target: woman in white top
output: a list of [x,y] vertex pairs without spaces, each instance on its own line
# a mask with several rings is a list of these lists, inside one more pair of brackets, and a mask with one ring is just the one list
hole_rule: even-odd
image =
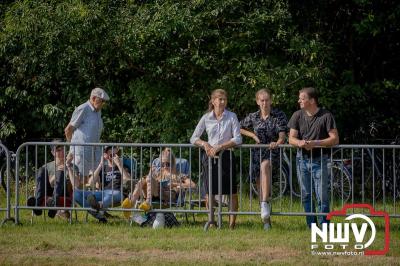
[[[192,144],[202,147],[205,151],[202,160],[202,177],[208,195],[208,157],[215,157],[219,155],[220,151],[226,150],[242,143],[242,138],[240,132],[240,125],[235,113],[226,110],[227,102],[227,94],[225,90],[221,89],[217,89],[212,92],[208,112],[202,116],[190,140]],[[236,176],[235,158],[233,153],[229,151],[222,152],[222,180],[222,194],[233,195],[230,197],[232,200],[230,206],[230,211],[237,211],[238,207]],[[218,160],[212,160],[212,195],[218,194]],[[230,215],[229,227],[233,229],[235,226],[236,215]],[[200,139],[204,131],[206,131],[208,141]]]

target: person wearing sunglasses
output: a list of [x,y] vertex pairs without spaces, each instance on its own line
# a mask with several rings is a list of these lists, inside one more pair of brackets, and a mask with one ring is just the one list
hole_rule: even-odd
[[111,207],[119,206],[123,198],[122,183],[130,180],[130,175],[118,154],[120,148],[112,146],[106,146],[104,149],[103,156],[99,164],[93,174],[90,185],[96,189],[95,191],[76,189],[74,191],[74,200],[82,207],[90,207],[94,210],[90,210],[89,213],[101,222],[107,222],[106,218],[104,215],[104,209]]
[[[43,165],[37,172],[35,180],[36,184],[35,192],[35,196],[29,197],[27,201],[27,206],[41,206],[52,207],[56,206],[63,207],[71,207],[72,187],[72,183],[79,178],[79,170],[77,166],[72,164],[71,161],[66,160],[65,155],[65,151],[67,147],[60,145],[53,145],[51,148],[51,153],[54,158],[54,160]],[[70,213],[66,210],[58,210],[52,209],[48,211],[48,216],[53,219],[56,215],[63,218],[70,218]],[[42,215],[42,209],[33,209],[33,213],[36,215]],[[63,142],[59,138],[52,141],[55,142]]]

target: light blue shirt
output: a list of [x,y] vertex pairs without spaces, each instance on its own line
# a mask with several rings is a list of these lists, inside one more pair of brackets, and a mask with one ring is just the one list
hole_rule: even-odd
[[101,111],[97,112],[90,102],[87,101],[76,108],[73,113],[71,118],[70,123],[75,129],[72,136],[71,143],[93,143],[100,142],[100,138],[103,127],[103,121],[101,117]]
[[[73,113],[70,123],[75,129],[71,139],[71,143],[99,143],[101,134],[103,129],[103,122],[100,111],[97,112],[90,102],[89,100],[76,108]],[[100,160],[102,152],[101,147],[85,146],[78,146],[70,145],[70,151],[74,156],[74,163],[78,166],[81,173],[86,177],[90,171],[94,171]]]
[[208,143],[212,146],[219,145],[224,143],[228,141],[232,141],[238,145],[242,144],[242,138],[240,132],[240,125],[236,114],[225,109],[220,120],[217,120],[213,111],[210,112],[203,115],[196,127],[194,132],[189,141],[193,144],[198,140],[199,140],[204,131],[206,131],[208,136]]

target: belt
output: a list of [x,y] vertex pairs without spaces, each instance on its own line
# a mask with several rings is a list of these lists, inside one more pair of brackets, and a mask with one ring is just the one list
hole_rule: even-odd
[[[321,156],[321,150],[319,149],[310,150],[310,151],[303,149],[298,149],[298,155],[300,155],[304,157],[320,158]],[[329,150],[325,149],[322,149],[322,156],[328,156],[329,154]]]

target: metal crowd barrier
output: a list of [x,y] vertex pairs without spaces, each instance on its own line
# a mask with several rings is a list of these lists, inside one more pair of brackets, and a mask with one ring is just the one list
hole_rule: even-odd
[[[11,169],[10,160],[10,153],[8,149],[2,144],[0,142],[0,157],[2,165],[0,166],[1,168],[0,172],[1,178],[1,187],[0,189],[5,192],[5,198],[1,197],[0,200],[1,205],[0,206],[0,211],[5,211],[6,216],[5,217],[1,223],[1,225],[2,225],[8,221],[14,221],[14,220],[11,216],[11,196],[10,189],[11,191],[10,178],[10,167]],[[3,205],[4,203],[5,201],[5,205]]]
[[[400,218],[398,211],[400,194],[400,145],[339,145],[332,148],[321,148],[313,150],[313,157],[326,156],[328,175],[329,211],[342,209],[345,204],[365,203],[371,205],[376,209],[388,212],[391,218]],[[296,157],[299,150],[289,145],[280,145],[279,158],[274,161],[271,156],[272,166],[272,202],[273,210],[272,215],[296,216],[324,216],[330,212],[304,212],[302,201],[303,194],[300,188],[301,183],[296,166]],[[261,154],[263,146],[259,145],[242,145],[234,152],[239,154],[240,159],[239,166],[240,170],[239,177],[239,212],[222,211],[218,208],[218,216],[231,214],[246,215],[259,215],[258,199],[254,198],[255,190],[252,183],[247,197],[243,200],[243,185],[248,177],[246,171],[247,165],[252,164],[251,160],[246,165],[245,160],[251,158],[252,153],[257,152]],[[309,176],[312,194],[311,208],[316,207],[314,184],[312,184],[313,177]],[[246,153],[250,154],[246,159]]]
[[[190,144],[159,144],[95,143],[81,144],[38,142],[29,142],[21,145],[16,152],[15,223],[19,222],[21,210],[45,210],[92,211],[91,206],[78,206],[74,195],[70,196],[72,204],[64,202],[55,206],[48,206],[46,202],[40,206],[28,206],[27,201],[29,197],[34,195],[35,179],[41,166],[52,160],[50,150],[55,146],[62,146],[65,154],[79,146],[84,146],[93,151],[96,147],[102,149],[106,146],[120,147],[120,156],[132,160],[129,167],[130,179],[129,192],[132,192],[138,182],[155,168],[156,162],[163,148],[170,148],[178,159],[187,162],[188,166],[186,174],[191,182],[196,184],[195,188],[190,187],[184,191],[184,204],[177,204],[172,200],[171,193],[163,203],[161,187],[159,192],[160,198],[158,203],[153,203],[153,212],[168,212],[189,214],[208,214],[208,222],[205,227],[206,230],[209,224],[214,223],[214,213],[218,216],[218,227],[222,226],[222,216],[231,214],[244,215],[260,215],[260,209],[256,184],[250,180],[253,153],[261,153],[266,145],[244,145],[223,152],[234,153],[237,159],[236,165],[239,206],[237,211],[224,210],[232,198],[232,194],[226,196],[216,195],[212,200],[216,200],[219,208],[207,210],[204,206],[206,190],[204,182],[201,178],[201,168],[202,150]],[[346,203],[368,203],[377,209],[384,210],[394,218],[400,217],[397,211],[400,196],[399,181],[399,170],[400,162],[399,145],[341,145],[331,148],[314,149],[313,154],[327,157],[327,167],[329,174],[329,211],[342,208]],[[310,216],[325,215],[329,213],[317,211],[309,212],[304,211],[301,199],[303,195],[297,174],[296,163],[297,148],[287,145],[279,145],[276,158],[269,158],[272,162],[272,188],[271,203],[273,207],[272,215],[301,216]],[[106,211],[124,211],[128,210],[120,207],[120,202],[112,201],[112,207],[108,207]],[[68,198],[66,187],[68,184],[64,183],[63,197]],[[84,186],[83,191],[95,190],[97,188]],[[26,180],[22,183],[19,176],[23,171]],[[128,211],[140,211],[136,205]],[[183,165],[177,165],[182,174]],[[221,164],[219,164],[219,172],[221,175]],[[88,181],[86,176],[82,182]],[[89,156],[91,161],[95,156]],[[234,178],[231,171],[231,180]],[[45,176],[46,183],[49,177]],[[120,188],[122,195],[124,189]],[[315,206],[314,199],[311,204]]]
[[[79,211],[92,211],[91,205],[77,206],[76,202],[75,193],[68,195],[65,188],[62,194],[63,198],[70,198],[71,206],[65,202],[51,206],[46,202],[36,203],[36,206],[28,206],[28,199],[35,194],[36,187],[35,180],[39,173],[41,166],[49,163],[52,159],[50,153],[52,147],[62,146],[65,156],[71,148],[72,153],[80,146],[89,147],[89,151],[98,148],[101,150],[106,146],[119,147],[121,151],[121,158],[129,159],[132,163],[128,170],[130,174],[130,193],[134,189],[136,184],[149,173],[159,157],[160,153],[163,148],[171,148],[177,158],[185,158],[189,166],[187,167],[183,164],[177,166],[179,172],[184,171],[183,167],[187,168],[189,180],[192,180],[191,164],[192,158],[193,146],[189,144],[185,145],[177,144],[134,144],[112,143],[98,143],[76,144],[57,142],[29,142],[21,145],[16,152],[17,161],[16,166],[18,170],[15,179],[18,180],[23,168],[28,179],[16,187],[15,206],[16,223],[20,218],[20,210],[41,210],[54,211],[58,210]],[[186,205],[177,202],[173,202],[170,198],[165,200],[160,197],[159,203],[153,203],[153,212],[159,212],[190,213],[207,213],[208,211],[200,208],[195,210],[194,205],[201,206],[203,200],[199,189],[188,188],[185,192],[185,200],[190,204]],[[120,207],[121,202],[115,202],[112,198],[112,205],[115,207],[108,207],[106,211],[128,211]],[[85,186],[80,188],[84,194],[97,189],[90,186]],[[88,176],[80,176],[85,185],[89,178]],[[129,210],[132,211],[141,211],[136,207]],[[89,163],[96,156],[89,156]],[[45,175],[44,179],[47,183],[49,177]],[[81,159],[87,163],[84,154]],[[124,188],[120,187],[120,192],[124,193]],[[67,186],[65,179],[64,188]],[[45,194],[50,197],[45,189]],[[94,163],[97,167],[98,162]],[[201,183],[196,186],[200,187]],[[100,191],[104,192],[101,187]]]

